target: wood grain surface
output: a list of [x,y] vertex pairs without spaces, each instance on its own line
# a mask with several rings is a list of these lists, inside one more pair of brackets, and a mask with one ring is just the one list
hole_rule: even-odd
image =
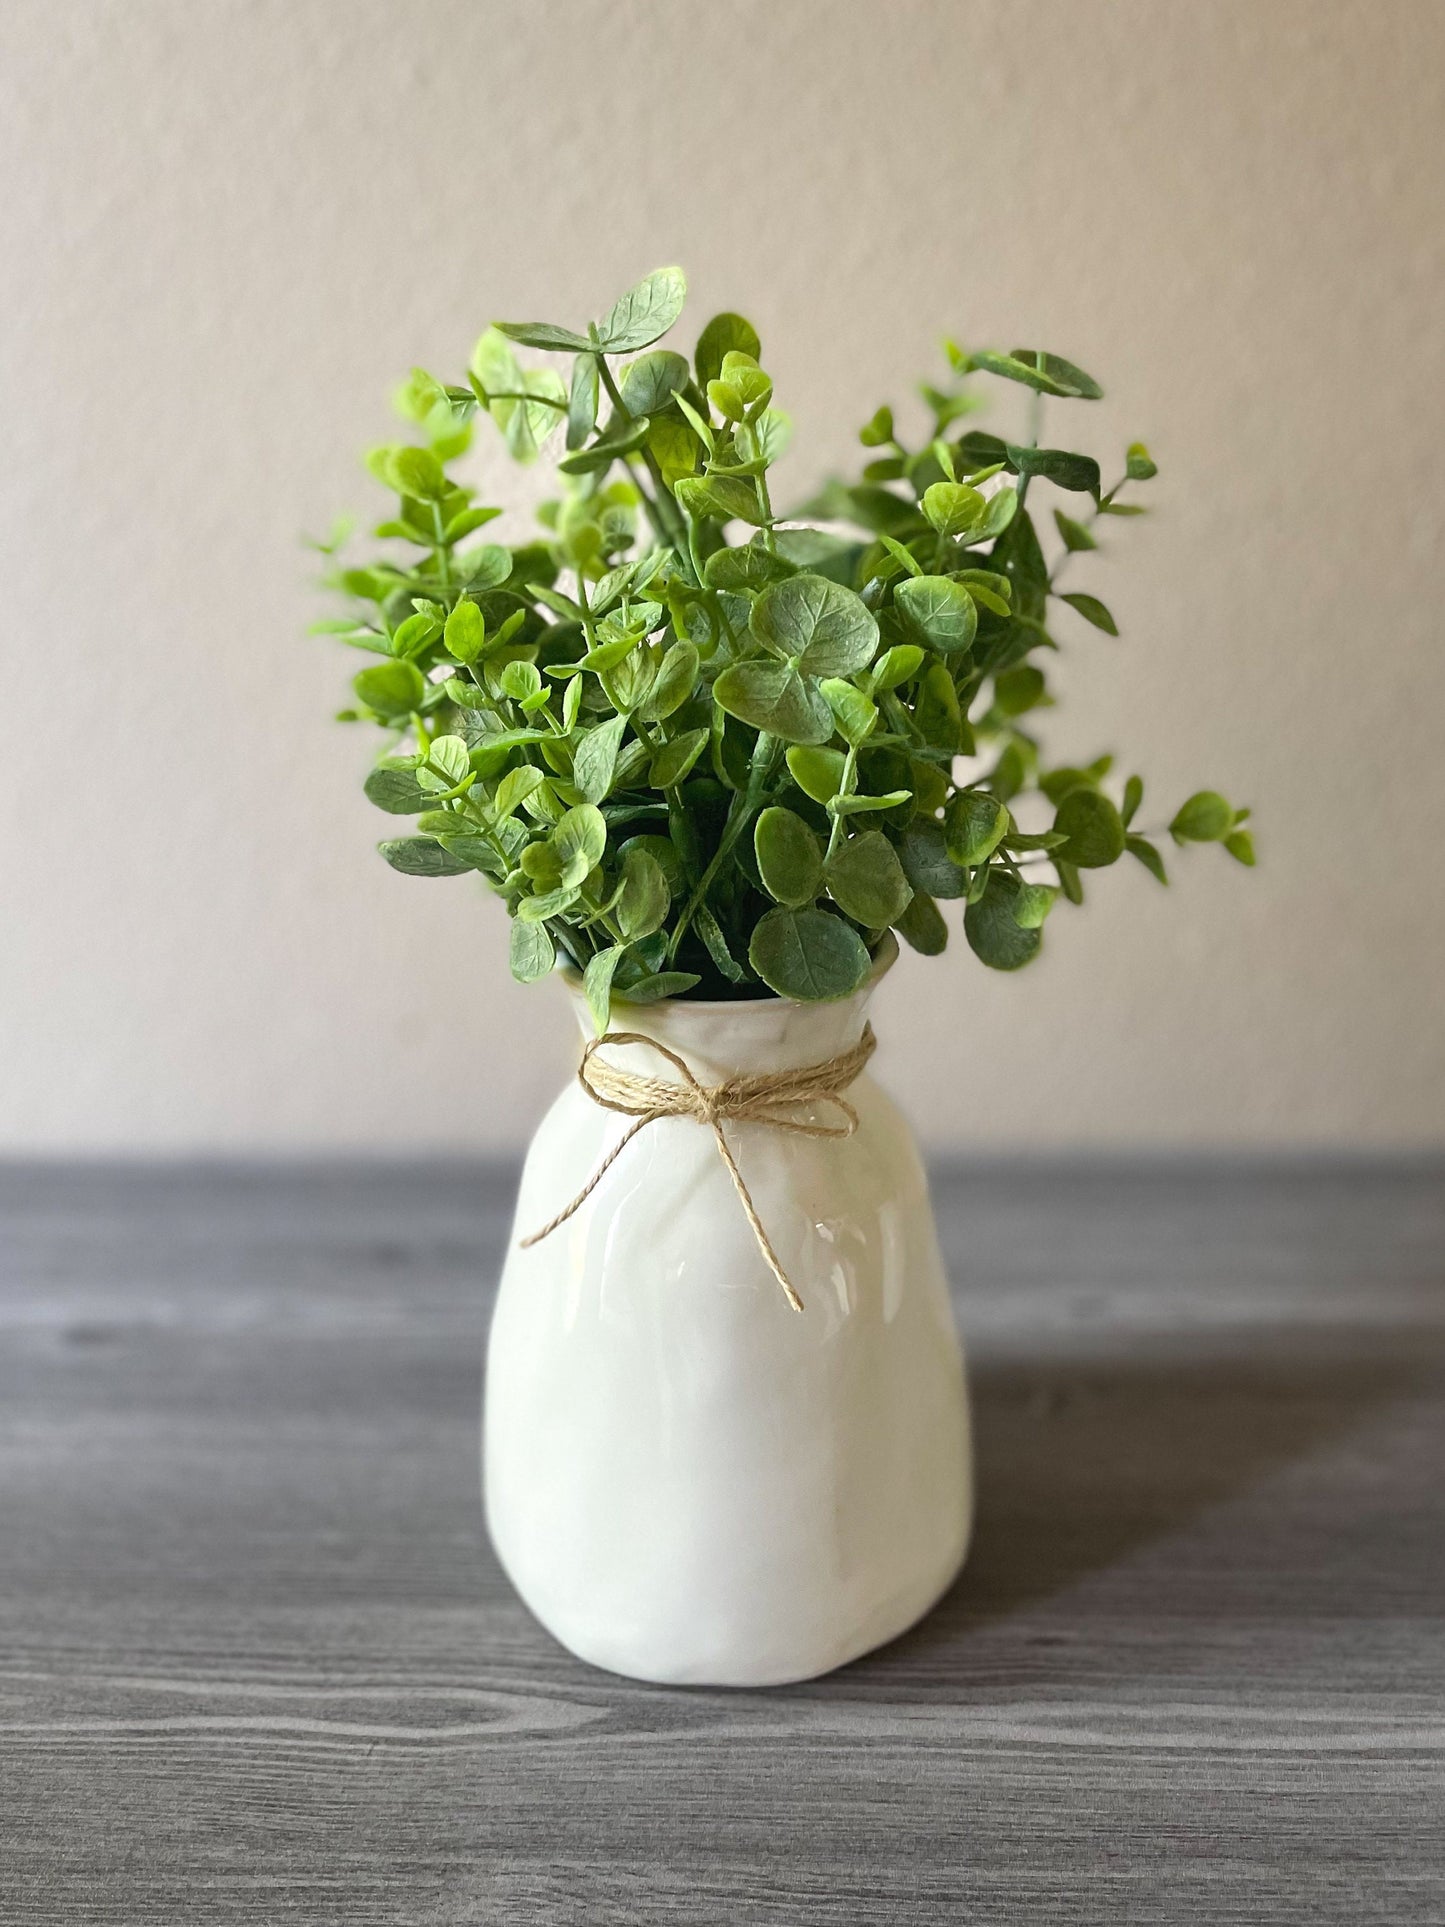
[[479,1363],[490,1288],[508,1223],[509,1175],[456,1168],[0,1171],[0,1923],[90,1923],[662,1923],[1445,1922],[1445,1185],[1436,1167],[1307,1168],[999,1168],[942,1174],[935,1190],[976,1389],[982,1509],[970,1566],[943,1606],[904,1640],[824,1681],[768,1693],[661,1690],[590,1671],[553,1645],[512,1596],[483,1540],[476,1484]]

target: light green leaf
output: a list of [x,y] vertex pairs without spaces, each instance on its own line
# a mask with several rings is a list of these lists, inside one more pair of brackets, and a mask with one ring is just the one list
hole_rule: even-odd
[[1024,929],[1040,929],[1059,893],[1056,887],[1047,885],[1026,883],[1019,886],[1015,895],[1013,913],[1016,922]]
[[589,802],[568,809],[551,833],[550,845],[558,861],[560,885],[566,889],[580,886],[592,869],[600,863],[605,852],[607,837],[606,823],[599,809]]
[[674,643],[668,648],[646,698],[638,712],[646,721],[661,721],[670,716],[690,698],[696,685],[700,667],[699,653],[693,642],[682,640]]
[[584,992],[597,1035],[602,1036],[606,1031],[609,1023],[612,980],[624,952],[624,946],[616,945],[596,953],[587,963],[584,973]]
[[1229,834],[1234,824],[1234,812],[1224,797],[1216,792],[1205,790],[1191,795],[1180,808],[1168,828],[1176,843],[1195,841],[1201,842],[1221,840]]
[[1099,399],[1104,394],[1098,384],[1082,370],[1060,357],[1030,348],[1014,348],[1009,355],[991,351],[976,351],[970,358],[973,365],[988,372],[1033,388],[1039,392],[1066,398]]
[[891,843],[880,830],[868,830],[841,843],[828,860],[825,873],[828,891],[842,910],[856,922],[879,930],[893,923],[904,911],[913,893]]
[[500,333],[521,345],[552,352],[575,352],[589,350],[592,344],[585,335],[551,324],[536,322],[517,323],[497,322],[495,326]]
[[1025,713],[1048,700],[1044,674],[1032,664],[1024,663],[997,675],[994,684],[994,704],[1001,715],[1012,718]]
[[550,973],[556,962],[555,944],[545,924],[524,922],[513,918],[510,930],[510,966],[512,975],[520,982],[535,982]]
[[598,359],[592,353],[580,353],[574,361],[570,383],[566,438],[566,448],[574,452],[584,444],[596,425],[599,399],[600,377]]
[[596,804],[603,801],[611,789],[622,737],[628,724],[626,716],[618,714],[579,737],[575,749],[572,780],[586,802]]
[[786,762],[794,781],[802,791],[814,801],[825,804],[838,794],[842,781],[845,762],[843,753],[833,749],[797,746],[787,749]]
[[834,731],[832,710],[814,687],[806,682],[790,662],[749,660],[731,665],[720,674],[713,685],[714,700],[722,709],[748,724],[793,744],[825,744]]
[[658,350],[642,356],[627,367],[619,384],[624,409],[634,417],[649,417],[663,412],[671,403],[677,391],[685,387],[689,380],[689,366],[684,357],[671,351]]
[[860,746],[873,731],[878,721],[878,709],[871,699],[850,682],[840,678],[824,678],[818,687],[833,712],[839,732],[852,747]]
[[651,787],[661,789],[672,788],[683,781],[706,746],[709,738],[709,729],[701,727],[672,738],[653,758],[649,770],[648,780]]
[[1142,442],[1135,442],[1128,447],[1126,459],[1126,472],[1128,479],[1136,481],[1150,480],[1157,475],[1158,469],[1147,448]]
[[524,764],[505,773],[500,780],[491,802],[491,811],[494,821],[500,822],[510,816],[541,788],[546,780],[542,771],[532,766]]
[[444,641],[447,651],[455,660],[464,664],[474,663],[479,657],[485,644],[485,623],[480,609],[474,601],[463,600],[449,613],[444,630]]
[[966,484],[945,481],[932,484],[924,493],[921,504],[922,512],[930,524],[940,535],[953,538],[979,526],[988,510],[988,500],[977,490]]
[[972,596],[960,585],[942,576],[923,575],[900,582],[895,590],[895,602],[909,627],[927,643],[946,654],[961,654],[972,646],[977,631],[978,615]]
[[447,493],[448,483],[442,465],[431,451],[410,446],[393,449],[388,467],[391,484],[399,494],[416,499],[430,502],[439,501]]
[[1255,867],[1256,855],[1252,835],[1248,830],[1240,829],[1234,831],[1223,839],[1225,849],[1237,861],[1247,867]]
[[777,902],[794,908],[813,902],[819,894],[823,873],[823,855],[817,838],[807,823],[790,809],[774,806],[761,811],[754,829],[754,846],[760,875],[765,888]]
[[430,766],[452,786],[459,784],[470,772],[468,744],[459,735],[444,735],[433,741],[428,752],[427,760]]
[[750,543],[743,546],[721,548],[708,558],[704,571],[705,583],[714,590],[737,594],[757,592],[794,574],[794,567],[783,557]]
[[627,985],[625,989],[614,989],[613,1002],[643,1005],[653,1003],[669,997],[680,996],[696,986],[701,980],[697,973],[670,971],[664,971],[640,979]]
[[925,659],[924,651],[914,645],[900,644],[891,648],[875,663],[872,672],[874,689],[881,691],[895,689],[907,682],[922,665]]
[[754,488],[740,479],[721,476],[691,476],[680,479],[674,486],[674,495],[694,520],[716,519],[723,521],[737,519],[759,526],[766,519]]
[[760,358],[761,346],[757,332],[745,318],[735,313],[725,311],[713,317],[706,325],[699,336],[694,357],[694,365],[699,386],[705,391],[709,383],[720,377],[725,357],[732,352],[742,353],[754,359]]
[[[836,582],[812,573],[801,573],[767,587],[754,603],[748,624],[755,638],[784,656],[796,658],[803,673],[812,676],[847,676],[868,665],[878,646],[878,622],[859,596]],[[825,740],[803,737],[792,740]]]
[[815,908],[792,909],[780,906],[766,913],[755,927],[749,949],[750,962],[758,976],[780,996],[802,1002],[827,1001],[849,996],[866,981],[872,963],[866,946],[853,927],[835,914]]
[[666,920],[672,895],[661,866],[647,850],[634,843],[624,853],[620,888],[614,908],[619,928],[628,942],[635,942],[657,931]]
[[377,665],[359,672],[352,680],[352,687],[358,699],[367,707],[386,717],[402,717],[418,708],[425,694],[426,684],[420,672],[409,662],[396,661]]
[[610,354],[629,353],[649,346],[669,329],[681,313],[686,298],[686,277],[680,268],[673,266],[655,270],[623,295],[598,327],[598,346]]

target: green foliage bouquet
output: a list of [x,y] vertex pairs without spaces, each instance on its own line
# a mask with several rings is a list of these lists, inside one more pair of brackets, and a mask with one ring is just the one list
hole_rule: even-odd
[[[948,380],[921,390],[932,419],[920,447],[908,447],[885,406],[860,431],[871,457],[857,482],[836,482],[793,515],[775,510],[769,474],[790,439],[753,327],[736,313],[713,317],[688,358],[656,344],[682,313],[685,276],[669,267],[650,275],[583,331],[532,322],[488,328],[460,385],[415,369],[397,399],[417,439],[373,450],[368,466],[397,502],[375,531],[385,553],[331,577],[349,612],[320,626],[378,660],[355,675],[348,719],[378,724],[390,740],[364,787],[380,810],[416,819],[410,833],[379,845],[392,867],[416,877],[480,874],[509,910],[513,974],[532,981],[566,960],[581,970],[599,1031],[615,997],[843,997],[860,986],[889,927],[926,955],[943,951],[950,929],[940,904],[960,900],[965,939],[985,966],[1012,971],[1034,958],[1055,900],[1083,902],[1083,874],[1129,855],[1166,880],[1158,845],[1131,827],[1144,791],[1136,775],[1110,796],[1111,759],[1045,769],[1028,720],[1051,701],[1044,668],[1053,600],[1112,636],[1115,622],[1096,596],[1057,585],[1076,555],[1095,549],[1097,519],[1144,513],[1120,492],[1157,472],[1142,444],[1129,448],[1121,480],[1105,491],[1095,459],[1041,444],[1042,400],[1099,398],[1090,376],[1052,353],[948,350]],[[478,415],[488,416],[521,463],[561,441],[558,496],[542,505],[536,539],[515,547],[471,539],[495,516],[455,474]],[[1218,841],[1243,864],[1254,861],[1245,815],[1207,789],[1187,798],[1167,827],[1176,843]],[[981,376],[1032,391],[1032,429],[1019,443],[969,425]],[[1085,512],[1052,511],[1059,555],[1049,565],[1033,518],[1039,484]],[[567,357],[567,372],[521,364],[516,347]]]

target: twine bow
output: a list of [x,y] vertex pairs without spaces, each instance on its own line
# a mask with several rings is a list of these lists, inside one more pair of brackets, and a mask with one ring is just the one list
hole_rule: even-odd
[[[709,1126],[763,1256],[794,1310],[803,1311],[803,1303],[777,1257],[724,1133],[725,1120],[746,1121],[816,1139],[852,1137],[860,1125],[856,1109],[842,1094],[856,1079],[877,1047],[871,1024],[854,1047],[830,1060],[792,1070],[733,1076],[715,1086],[702,1085],[682,1057],[658,1041],[638,1033],[615,1032],[588,1041],[576,1072],[582,1088],[596,1104],[635,1120],[576,1195],[550,1222],[521,1241],[523,1248],[536,1245],[567,1221],[584,1203],[628,1144],[647,1126],[664,1117],[689,1118]],[[679,1072],[681,1082],[631,1073],[598,1056],[601,1047],[612,1044],[645,1045],[666,1059]],[[794,1115],[801,1107],[830,1105],[840,1121],[824,1123]]]

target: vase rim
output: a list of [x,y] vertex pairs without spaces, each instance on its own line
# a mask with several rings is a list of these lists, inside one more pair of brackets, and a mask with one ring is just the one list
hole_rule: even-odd
[[[696,1000],[685,996],[660,999],[648,1004],[629,1004],[624,992],[613,993],[613,1005],[639,1011],[668,1009],[703,1016],[735,1015],[754,1008],[771,1010],[783,1006],[799,1010],[815,1010],[829,1003],[843,1003],[872,992],[898,958],[899,946],[892,929],[885,932],[873,956],[869,973],[858,987],[841,998],[810,1002],[782,997],[774,993],[755,998]],[[579,995],[584,993],[584,974],[571,965],[558,966],[557,973],[569,990]]]

